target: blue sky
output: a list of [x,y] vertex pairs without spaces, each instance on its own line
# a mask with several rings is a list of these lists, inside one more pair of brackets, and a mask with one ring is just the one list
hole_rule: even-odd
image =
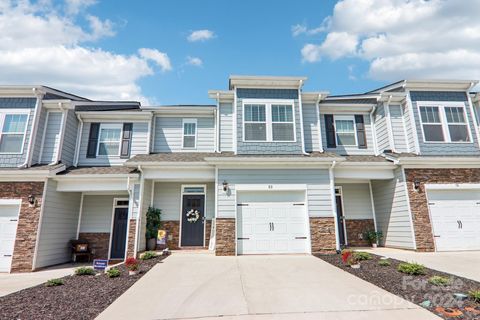
[[480,0],[340,0],[255,1],[183,0],[169,1],[79,0],[0,0],[0,84],[44,84],[94,99],[139,100],[146,104],[161,104],[212,103],[206,92],[211,89],[227,89],[228,76],[232,74],[308,76],[305,91],[327,90],[334,94],[363,92],[405,78],[480,79]]

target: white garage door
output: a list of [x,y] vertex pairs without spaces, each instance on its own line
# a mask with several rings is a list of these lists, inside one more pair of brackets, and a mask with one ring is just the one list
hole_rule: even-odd
[[19,204],[0,204],[0,272],[9,272],[10,270],[14,247],[17,226],[19,210]]
[[237,232],[238,254],[268,254],[291,253],[306,253],[309,251],[307,214],[304,201],[305,197],[303,192],[258,192],[254,193],[242,193],[238,199],[238,228]]
[[435,242],[437,251],[476,250],[480,250],[480,190],[428,190],[429,205]]

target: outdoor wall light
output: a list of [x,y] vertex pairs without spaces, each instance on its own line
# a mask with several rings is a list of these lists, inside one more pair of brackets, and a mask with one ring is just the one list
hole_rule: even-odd
[[30,205],[33,206],[36,204],[36,199],[34,195],[32,194],[28,196],[28,199],[27,199]]
[[413,181],[415,191],[417,191],[417,193],[420,189],[420,181],[416,179],[415,178],[414,183]]
[[227,181],[223,181],[223,190],[225,193],[228,189],[228,182]]

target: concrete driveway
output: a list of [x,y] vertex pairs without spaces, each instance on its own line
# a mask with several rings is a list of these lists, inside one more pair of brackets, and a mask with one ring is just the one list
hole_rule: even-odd
[[101,314],[97,319],[205,319],[221,317],[225,319],[319,319],[403,319],[416,320],[439,319],[431,313],[312,256],[260,256],[216,257],[210,254],[174,254],[162,263],[157,265]]
[[378,248],[374,249],[361,250],[370,252],[374,254],[387,256],[391,258],[404,261],[421,263],[427,267],[436,270],[452,274],[474,280],[480,282],[480,274],[479,270],[480,262],[480,251],[443,252],[428,252],[428,253],[388,248]]

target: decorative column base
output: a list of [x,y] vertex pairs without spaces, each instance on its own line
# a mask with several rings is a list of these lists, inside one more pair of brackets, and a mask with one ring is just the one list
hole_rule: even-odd
[[216,256],[234,256],[236,248],[235,233],[235,218],[217,218],[215,223],[216,233],[216,241],[215,252]]

